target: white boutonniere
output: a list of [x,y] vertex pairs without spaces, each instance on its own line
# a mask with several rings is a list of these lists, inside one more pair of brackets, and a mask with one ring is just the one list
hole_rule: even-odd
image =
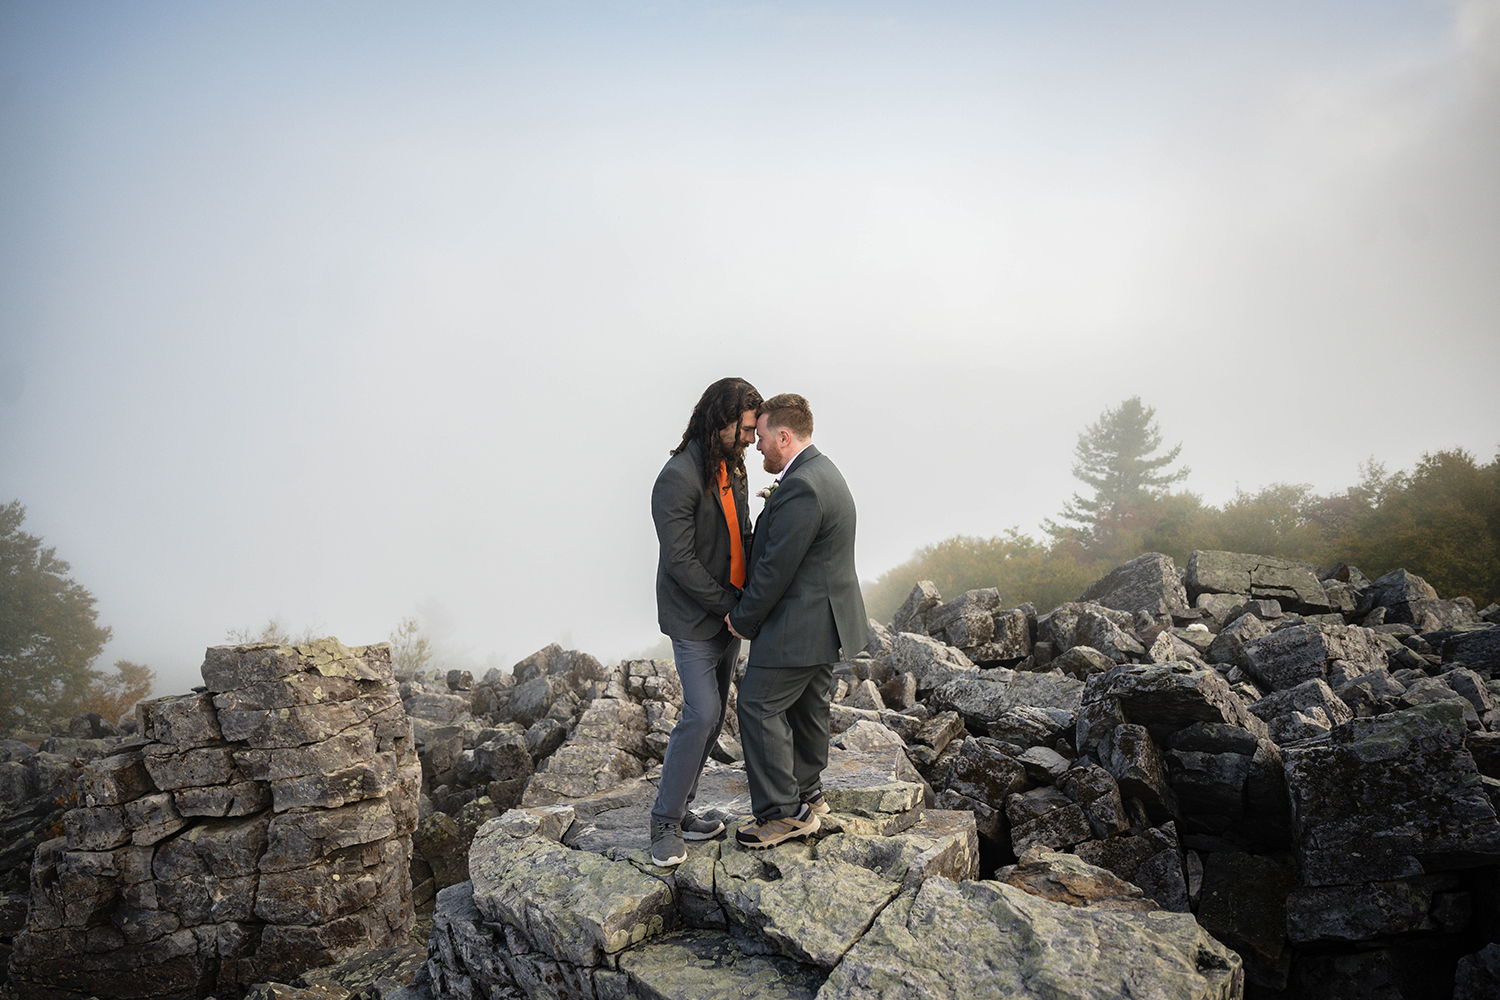
[[771,496],[779,485],[780,479],[773,481],[770,485],[758,491],[755,495],[768,503]]

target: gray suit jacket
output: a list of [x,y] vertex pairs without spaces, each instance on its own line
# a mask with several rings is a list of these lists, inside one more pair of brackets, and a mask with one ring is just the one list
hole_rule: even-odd
[[[731,548],[729,529],[717,488],[706,492],[702,471],[702,448],[693,440],[685,449],[669,459],[657,477],[652,493],[651,510],[660,546],[656,583],[659,625],[663,633],[676,638],[700,640],[714,639],[724,628],[724,615],[734,606],[739,594],[730,582]],[[747,478],[730,475],[747,570],[750,562],[752,539]]]
[[797,667],[839,661],[841,646],[845,657],[852,657],[868,643],[868,623],[854,562],[856,512],[847,484],[831,460],[810,445],[797,456],[791,468],[768,499],[757,521],[746,587],[729,618],[736,631],[752,641],[749,654],[750,666]]

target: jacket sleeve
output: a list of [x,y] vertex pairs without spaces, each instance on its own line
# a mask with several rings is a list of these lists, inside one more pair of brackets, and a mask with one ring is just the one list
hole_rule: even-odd
[[747,578],[748,583],[749,562],[752,557],[754,531],[750,513],[750,500],[747,477],[741,476],[736,478],[734,487],[738,517],[742,541],[743,556],[746,562]]
[[736,632],[752,641],[782,597],[786,594],[821,526],[821,509],[817,495],[802,477],[790,477],[778,488],[756,525],[762,548],[757,560],[750,570],[745,589],[729,617]]
[[[657,479],[652,494],[652,513],[660,548],[660,562],[670,577],[697,603],[715,616],[723,616],[735,603],[735,593],[717,582],[699,560],[696,549],[696,513],[698,503],[711,500],[694,477],[688,476],[679,469],[668,466]],[[721,516],[717,523],[724,524]]]

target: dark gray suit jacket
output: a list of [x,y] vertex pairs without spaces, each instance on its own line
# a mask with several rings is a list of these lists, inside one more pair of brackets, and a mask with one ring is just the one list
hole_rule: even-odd
[[736,631],[752,641],[748,658],[751,666],[798,667],[839,661],[841,646],[845,657],[855,656],[869,642],[868,623],[854,562],[856,508],[844,478],[832,462],[810,444],[798,455],[758,517],[746,587],[729,618]]
[[[692,440],[684,450],[671,457],[658,475],[652,492],[651,509],[660,548],[656,584],[659,625],[663,633],[678,639],[711,640],[724,629],[724,615],[733,607],[739,594],[730,582],[731,560],[730,533],[717,487],[706,492],[702,471],[703,454],[699,443]],[[752,539],[747,478],[730,474],[747,569],[750,562]]]

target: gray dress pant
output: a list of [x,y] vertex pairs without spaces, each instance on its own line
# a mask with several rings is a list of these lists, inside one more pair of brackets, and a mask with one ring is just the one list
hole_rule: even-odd
[[661,822],[680,823],[696,793],[699,778],[722,727],[726,715],[730,684],[741,643],[725,627],[718,637],[708,640],[671,639],[676,668],[683,691],[682,712],[669,737],[652,818]]
[[762,823],[796,814],[821,788],[821,774],[827,765],[828,755],[833,664],[800,667],[748,667],[739,687],[737,709],[753,814]]

